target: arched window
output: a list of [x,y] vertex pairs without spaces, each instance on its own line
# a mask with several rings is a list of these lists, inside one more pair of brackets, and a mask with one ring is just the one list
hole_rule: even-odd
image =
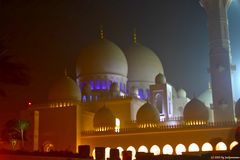
[[143,152],[148,153],[148,150],[146,146],[143,145],[138,148],[138,152]]
[[193,143],[189,145],[188,150],[190,152],[198,152],[199,150],[199,146],[195,143]]
[[204,151],[213,151],[213,148],[211,144],[207,142],[203,144],[201,150]]
[[186,152],[186,147],[182,144],[178,144],[175,149],[176,154],[178,155],[182,155],[182,152]]
[[124,85],[121,81],[120,84],[120,91],[124,92]]
[[167,144],[163,147],[163,154],[165,154],[172,155],[173,153],[173,149],[171,145]]
[[146,98],[150,97],[150,93],[149,89],[146,89]]
[[110,79],[108,82],[108,91],[110,89],[112,82]]
[[135,159],[136,151],[134,147],[133,146],[129,146],[127,149],[127,151],[132,151],[132,159]]
[[93,81],[89,81],[90,87],[92,91],[94,88],[94,82]]
[[145,99],[144,93],[143,89],[139,89],[138,92],[140,99]]
[[120,132],[120,120],[121,119],[117,118],[115,120],[115,132]]
[[98,80],[96,80],[95,83],[95,89],[97,90],[101,89],[100,85],[100,81]]
[[153,153],[155,155],[160,155],[160,149],[157,145],[153,145],[150,149],[150,153]]
[[105,156],[106,160],[108,158],[110,158],[110,147],[106,147],[108,148],[105,148]]
[[217,142],[216,148],[215,146],[216,151],[223,151],[227,150],[227,147],[225,143],[223,142],[219,142],[218,144]]
[[95,154],[95,148],[92,152],[92,156],[95,160],[96,159]]
[[155,100],[154,101],[155,105],[158,110],[160,114],[161,114],[165,113],[163,111],[163,95],[162,97],[161,93],[157,93],[155,96]]
[[237,144],[238,146],[238,142],[237,141],[233,141],[230,145],[229,149],[230,148],[231,151]]
[[107,88],[106,80],[102,80],[102,89],[104,90],[108,89]]
[[122,152],[124,151],[122,147],[121,148],[120,146],[116,148],[120,151],[119,152],[120,159],[122,159]]
[[83,95],[82,98],[82,102],[86,102],[86,95]]

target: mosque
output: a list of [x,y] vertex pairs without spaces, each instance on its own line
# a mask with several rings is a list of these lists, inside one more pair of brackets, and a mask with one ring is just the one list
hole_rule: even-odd
[[218,150],[229,150],[239,143],[234,138],[235,127],[237,127],[240,107],[240,100],[236,105],[236,109],[233,101],[231,79],[231,69],[230,44],[228,34],[227,10],[232,0],[201,0],[200,3],[207,12],[208,16],[210,59],[210,65],[209,72],[211,76],[211,86],[201,95],[192,99],[188,98],[186,91],[183,89],[176,90],[175,87],[168,83],[164,74],[164,69],[160,60],[154,51],[138,42],[135,33],[133,37],[133,44],[128,49],[123,51],[113,42],[105,38],[102,29],[98,39],[81,50],[76,63],[76,81],[72,79],[66,74],[58,79],[49,90],[48,98],[48,102],[43,104],[35,105],[21,113],[23,117],[31,121],[31,128],[28,133],[29,141],[26,142],[26,147],[30,150],[41,150],[47,152],[51,150],[66,150],[77,152],[78,145],[91,145],[91,152],[94,156],[94,148],[101,146],[106,147],[106,156],[109,157],[109,148],[118,148],[120,151],[125,150],[131,150],[134,156],[137,151],[147,152],[151,152],[155,154],[182,154],[182,152],[200,152]]

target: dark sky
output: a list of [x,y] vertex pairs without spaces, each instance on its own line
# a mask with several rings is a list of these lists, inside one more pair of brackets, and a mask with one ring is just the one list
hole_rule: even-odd
[[[154,50],[159,57],[163,64],[167,80],[177,88],[184,88],[188,91],[190,98],[194,95],[198,95],[207,88],[209,79],[207,71],[208,65],[208,49],[207,18],[204,9],[200,7],[198,0],[94,0],[9,0],[0,0],[0,34],[5,46],[9,49],[9,53],[14,54],[21,61],[30,67],[30,73],[32,77],[30,85],[26,87],[10,86],[0,86],[6,89],[8,97],[0,97],[0,106],[2,111],[7,110],[21,110],[29,100],[35,103],[42,103],[46,101],[48,90],[52,83],[58,79],[64,72],[65,66],[68,70],[69,74],[75,79],[75,62],[81,48],[98,37],[99,26],[103,25],[106,38],[114,42],[124,50],[132,43],[132,32],[135,27],[137,31],[137,41]],[[232,3],[229,13],[229,22],[233,61],[238,66],[240,63],[239,56],[240,44],[240,6],[236,1]],[[240,75],[237,71],[234,76],[240,83]],[[240,93],[239,85],[235,90]]]

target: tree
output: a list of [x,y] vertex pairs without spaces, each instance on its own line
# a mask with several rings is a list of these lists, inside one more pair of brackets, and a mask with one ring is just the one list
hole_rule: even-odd
[[15,147],[17,140],[21,140],[21,138],[20,134],[15,128],[16,124],[16,120],[12,119],[12,120],[7,121],[4,126],[4,127],[1,131],[1,139],[11,144],[13,151],[15,148]]
[[15,119],[7,121],[5,125],[3,130],[1,132],[1,137],[3,140],[8,142],[11,143],[13,150],[15,146],[17,141],[20,140],[21,140],[22,148],[24,148],[24,140],[26,140],[25,135],[26,131],[30,126],[30,122],[28,120],[20,119],[18,120]]
[[21,136],[22,148],[24,148],[24,133],[30,126],[30,122],[26,120],[22,119],[18,120],[17,119],[16,128],[18,132],[19,132]]

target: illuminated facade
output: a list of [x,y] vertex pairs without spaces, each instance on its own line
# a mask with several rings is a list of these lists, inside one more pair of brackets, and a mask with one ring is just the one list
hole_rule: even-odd
[[[204,93],[197,98],[189,99],[185,90],[180,89],[176,92],[175,87],[167,83],[164,73],[163,67],[160,60],[152,50],[136,42],[136,34],[134,34],[134,43],[124,52],[114,43],[104,38],[102,30],[100,38],[82,50],[77,60],[76,71],[76,82],[69,77],[66,74],[55,83],[49,92],[49,102],[42,105],[36,105],[29,109],[22,112],[22,116],[29,119],[33,124],[29,136],[31,140],[27,144],[30,150],[67,150],[77,152],[77,145],[86,144],[91,145],[91,153],[94,153],[94,147],[103,146],[108,147],[105,152],[108,158],[110,148],[117,148],[120,150],[131,150],[134,156],[137,151],[142,152],[151,152],[155,154],[182,154],[182,152],[191,152],[221,150],[229,150],[238,143],[234,140],[234,134],[237,124],[234,120],[233,106],[233,102],[229,102],[232,106],[228,113],[230,114],[226,118],[220,119],[220,112],[218,107],[215,103],[218,92],[212,100],[211,98],[211,92],[216,93],[216,86],[220,86],[220,82],[214,80],[215,73],[211,74],[213,90],[209,88],[208,92]],[[202,5],[212,7],[207,0],[201,0]],[[225,0],[212,0],[211,3],[223,3],[228,2]],[[226,93],[232,92],[231,86]]]

